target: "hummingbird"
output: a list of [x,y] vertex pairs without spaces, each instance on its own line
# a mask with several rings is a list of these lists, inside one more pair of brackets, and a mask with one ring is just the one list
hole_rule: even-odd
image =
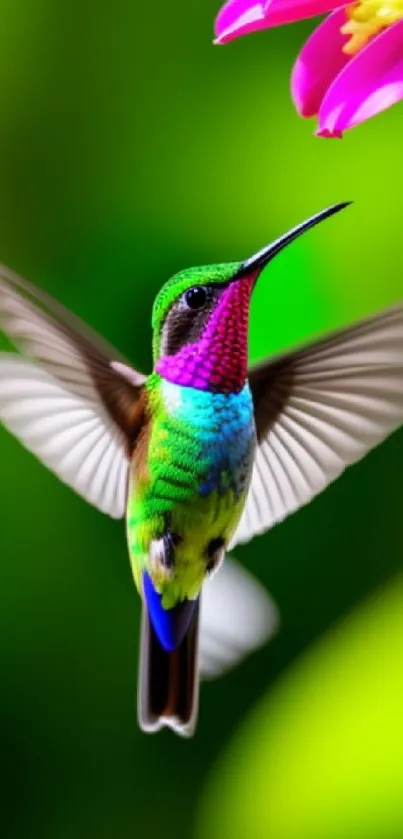
[[92,505],[115,519],[125,519],[128,550],[134,581],[142,601],[138,691],[138,716],[141,729],[150,733],[166,725],[182,736],[191,736],[196,729],[200,675],[218,675],[264,641],[278,621],[275,608],[256,581],[226,556],[233,547],[261,534],[310,501],[345,470],[401,425],[403,418],[403,303],[248,367],[248,325],[251,298],[262,271],[287,246],[308,230],[348,206],[348,201],[322,210],[245,260],[185,269],[166,282],[155,301],[152,314],[153,370],[147,377],[53,298],[8,269],[0,268],[0,326],[18,352],[0,354],[0,420],[41,462]]

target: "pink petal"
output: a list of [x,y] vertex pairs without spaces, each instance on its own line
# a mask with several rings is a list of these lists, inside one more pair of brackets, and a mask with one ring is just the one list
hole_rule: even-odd
[[403,98],[403,20],[400,20],[375,38],[345,66],[328,89],[319,110],[319,126],[318,133],[321,137],[326,131],[326,136],[338,134],[374,116]]
[[216,19],[215,24],[216,43],[223,44],[235,38],[255,31],[288,23],[326,13],[343,5],[343,0],[270,0],[266,3],[253,0],[229,0],[221,9]]
[[268,0],[263,4],[263,8],[268,27],[282,25],[295,22],[304,19],[308,19],[320,15],[326,14],[338,8],[351,4],[351,0]]
[[345,65],[351,60],[351,56],[346,55],[342,50],[343,45],[348,41],[349,37],[341,34],[340,29],[346,21],[346,13],[344,9],[339,9],[334,12],[320,24],[306,42],[297,59],[292,72],[291,81],[291,94],[297,111],[304,117],[310,117],[317,114],[321,103],[330,85]]
[[221,9],[215,21],[215,32],[216,36],[215,43],[220,44],[226,43],[236,37],[262,29],[266,27],[262,3],[254,2],[250,0],[229,0]]

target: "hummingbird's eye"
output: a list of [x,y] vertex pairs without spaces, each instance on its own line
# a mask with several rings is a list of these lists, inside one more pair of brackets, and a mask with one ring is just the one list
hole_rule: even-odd
[[195,286],[186,291],[184,296],[184,300],[189,309],[198,310],[202,309],[205,305],[208,298],[208,294],[206,288],[202,286]]

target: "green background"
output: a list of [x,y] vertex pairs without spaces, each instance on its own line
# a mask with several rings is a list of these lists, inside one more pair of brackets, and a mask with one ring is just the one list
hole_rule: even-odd
[[[152,738],[138,732],[135,707],[139,603],[131,578],[122,524],[108,520],[63,486],[4,431],[0,429],[0,699],[1,833],[6,837],[124,839],[150,837],[244,839],[402,839],[403,736],[402,708],[403,589],[401,576],[403,533],[402,500],[403,435],[400,431],[311,504],[270,533],[236,552],[269,588],[281,611],[281,631],[272,643],[224,679],[202,687],[200,723],[196,737],[187,743],[166,732]],[[352,198],[354,205],[295,244],[266,271],[256,292],[251,315],[251,357],[257,358],[354,319],[402,297],[402,191],[401,144],[403,109],[400,105],[335,142],[313,137],[314,123],[299,119],[289,97],[289,77],[294,58],[316,21],[261,33],[224,47],[212,46],[213,22],[219,3],[68,0],[0,0],[0,259],[53,294],[103,334],[145,371],[151,364],[150,310],[158,288],[172,273],[189,265],[244,258],[305,217],[334,202]]]

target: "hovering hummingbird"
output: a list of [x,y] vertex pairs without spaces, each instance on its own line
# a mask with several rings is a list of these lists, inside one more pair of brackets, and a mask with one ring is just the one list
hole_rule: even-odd
[[[315,215],[245,261],[191,268],[172,277],[156,298],[152,317],[154,369],[148,378],[133,368],[119,354],[53,299],[5,268],[0,270],[0,325],[21,354],[0,354],[0,419],[43,463],[93,505],[116,519],[126,517],[128,547],[134,579],[143,602],[138,705],[141,729],[154,732],[164,724],[189,737],[196,726],[200,669],[211,675],[225,669],[262,641],[273,628],[274,609],[251,578],[228,559],[214,578],[229,548],[265,531],[314,497],[344,471],[403,422],[403,303],[361,322],[248,369],[248,319],[251,294],[263,269],[289,242],[346,206],[344,202]],[[199,636],[201,664],[197,661]]]

